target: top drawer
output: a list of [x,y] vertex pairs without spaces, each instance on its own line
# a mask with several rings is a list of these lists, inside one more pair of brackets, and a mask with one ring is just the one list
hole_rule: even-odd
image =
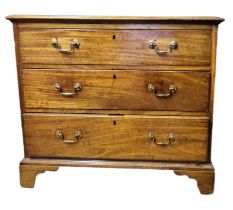
[[209,66],[211,58],[211,31],[207,30],[119,30],[104,30],[82,29],[26,29],[19,32],[19,43],[21,59],[21,64],[33,64],[64,65],[73,64],[80,65],[86,64],[111,65],[156,65],[199,66]]

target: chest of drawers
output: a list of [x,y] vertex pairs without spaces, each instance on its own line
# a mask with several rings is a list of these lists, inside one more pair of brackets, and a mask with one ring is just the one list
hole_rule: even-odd
[[178,175],[186,175],[196,180],[201,193],[208,194],[213,192],[214,184],[214,169],[210,159],[213,116],[213,108],[217,31],[218,24],[224,20],[216,17],[97,17],[75,16],[7,16],[13,22],[16,51],[19,87],[21,106],[25,156],[20,165],[20,182],[22,187],[34,187],[36,175],[45,171],[55,171],[61,166],[96,167],[137,168],[164,169],[173,170]]

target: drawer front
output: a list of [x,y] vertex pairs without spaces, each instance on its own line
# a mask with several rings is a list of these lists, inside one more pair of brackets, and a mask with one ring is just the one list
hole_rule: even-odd
[[152,160],[175,161],[206,161],[208,152],[208,118],[157,117],[147,116],[112,116],[78,115],[59,115],[27,114],[23,116],[24,127],[25,147],[26,157],[80,158],[89,159],[111,159],[134,160]]
[[[157,72],[133,71],[129,72],[117,71],[89,71],[35,70],[22,70],[22,81],[24,101],[25,108],[34,109],[44,109],[45,113],[47,109],[65,109],[114,110],[128,110],[183,111],[208,111],[209,89],[209,73],[185,72]],[[80,84],[79,89],[75,89],[75,85]],[[55,88],[55,84],[61,87]]]
[[[84,30],[40,29],[36,30],[23,30],[19,32],[19,41],[21,60],[22,64],[45,64],[49,65],[86,64],[90,64],[129,65],[176,65],[209,66],[211,58],[211,31],[207,30]],[[53,47],[51,44],[53,41]]]

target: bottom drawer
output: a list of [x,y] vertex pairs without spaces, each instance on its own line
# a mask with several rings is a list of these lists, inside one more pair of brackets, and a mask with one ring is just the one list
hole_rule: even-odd
[[26,157],[80,158],[83,159],[104,159],[127,160],[144,160],[183,161],[195,161],[200,162],[207,161],[208,157],[208,117],[176,117],[154,116],[124,116],[84,115],[66,114],[61,115],[49,114],[26,114],[23,116],[24,130],[24,135],[25,151]]

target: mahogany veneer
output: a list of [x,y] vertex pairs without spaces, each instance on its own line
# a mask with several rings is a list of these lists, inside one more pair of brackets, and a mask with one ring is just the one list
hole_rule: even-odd
[[95,167],[137,168],[166,169],[173,170],[178,175],[185,175],[196,180],[201,193],[206,194],[212,193],[214,188],[214,170],[211,160],[211,138],[213,118],[213,108],[217,31],[218,24],[225,19],[214,17],[105,17],[83,16],[29,16],[15,15],[6,17],[13,22],[16,47],[16,53],[24,139],[25,157],[20,164],[20,182],[22,187],[34,187],[36,175],[45,171],[55,171],[61,166]]

